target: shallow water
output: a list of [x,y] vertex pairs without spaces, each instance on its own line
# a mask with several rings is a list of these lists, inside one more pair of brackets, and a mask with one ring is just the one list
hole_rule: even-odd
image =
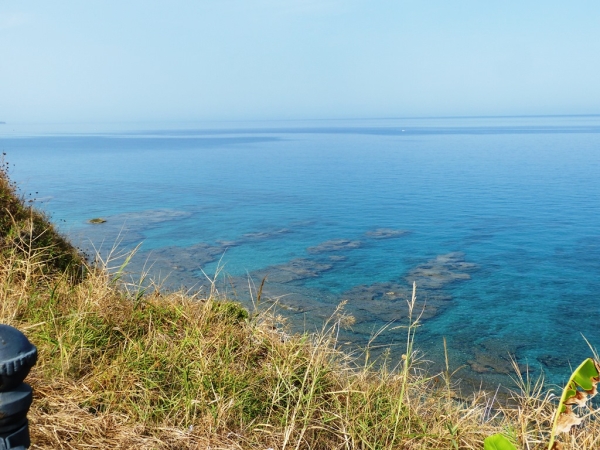
[[[403,342],[403,331],[390,329],[406,320],[406,302],[412,281],[417,281],[420,305],[425,304],[424,322],[417,335],[417,345],[430,360],[443,361],[442,338],[447,338],[452,367],[466,366],[456,375],[472,381],[483,377],[486,384],[509,383],[509,353],[536,372],[543,369],[552,382],[564,381],[570,366],[590,355],[581,333],[594,344],[600,343],[598,325],[600,278],[600,116],[573,117],[428,119],[298,122],[77,126],[26,126],[0,125],[0,145],[12,167],[12,178],[48,212],[61,229],[82,246],[110,247],[118,237],[126,249],[143,242],[134,268],[141,268],[146,260],[154,262],[153,273],[171,286],[207,286],[205,274],[213,274],[221,263],[241,300],[247,301],[248,275],[257,284],[267,274],[266,293],[278,299],[295,327],[316,329],[342,299],[348,299],[347,310],[357,318],[354,327],[342,334],[342,341],[362,345],[383,325],[394,322],[376,341],[381,344]],[[106,224],[93,225],[86,223],[91,217],[105,217]]]

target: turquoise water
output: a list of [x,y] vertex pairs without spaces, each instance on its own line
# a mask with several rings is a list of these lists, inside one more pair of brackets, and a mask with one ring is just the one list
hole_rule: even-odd
[[[267,274],[266,295],[279,299],[281,309],[296,329],[316,329],[342,299],[348,300],[347,311],[356,317],[355,325],[341,334],[341,341],[362,345],[386,323],[393,323],[375,343],[403,343],[403,331],[391,329],[406,321],[406,302],[412,281],[417,281],[419,304],[426,307],[416,343],[428,360],[443,361],[442,338],[447,337],[451,364],[467,382],[510,383],[509,353],[538,373],[542,369],[553,383],[563,381],[569,366],[590,355],[581,333],[594,345],[600,344],[598,321],[600,284],[600,116],[561,117],[428,119],[299,122],[77,126],[0,126],[0,148],[12,166],[12,177],[80,246],[109,248],[118,236],[124,249],[143,243],[133,268],[139,271],[146,262],[153,263],[152,274],[170,286],[207,287],[205,274],[214,274],[219,263],[230,279],[221,278],[221,288],[248,302],[248,278],[256,284]],[[86,223],[93,216],[108,219],[102,226]]]

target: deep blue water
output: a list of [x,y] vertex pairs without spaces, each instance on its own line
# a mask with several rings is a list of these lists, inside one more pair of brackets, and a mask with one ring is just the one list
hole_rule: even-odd
[[[600,116],[575,117],[423,119],[300,122],[77,126],[26,126],[0,125],[0,148],[12,166],[11,177],[47,211],[62,230],[82,246],[111,247],[119,234],[124,249],[143,242],[134,270],[154,261],[153,274],[170,286],[207,286],[204,274],[214,274],[220,261],[231,280],[221,277],[221,288],[247,302],[248,276],[257,284],[268,274],[266,291],[270,298],[280,297],[281,309],[296,328],[315,329],[343,298],[348,300],[347,311],[357,318],[354,326],[342,334],[342,341],[363,344],[384,324],[394,322],[376,343],[403,343],[403,331],[390,329],[406,320],[405,296],[416,279],[420,304],[427,303],[423,323],[416,340],[426,359],[443,362],[442,337],[447,337],[452,367],[466,366],[456,376],[493,383],[508,382],[508,353],[537,372],[543,370],[551,381],[559,382],[567,376],[568,368],[590,354],[581,334],[599,346],[600,278]],[[108,219],[102,226],[86,223],[93,216]]]

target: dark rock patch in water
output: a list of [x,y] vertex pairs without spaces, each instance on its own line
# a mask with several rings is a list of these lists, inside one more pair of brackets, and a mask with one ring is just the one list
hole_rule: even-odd
[[162,209],[156,210],[147,210],[136,212],[124,213],[112,216],[110,216],[110,221],[119,225],[120,227],[124,225],[136,229],[143,229],[151,225],[167,222],[168,221],[179,220],[190,217],[192,214],[189,212],[176,210]]
[[[348,309],[356,318],[357,323],[376,319],[384,323],[407,319],[409,314],[408,303],[412,296],[412,287],[408,285],[394,282],[382,282],[369,285],[358,285],[340,295],[341,300],[348,300]],[[438,314],[440,310],[446,308],[451,296],[424,290],[417,290],[418,303],[413,314],[415,318],[423,311],[422,319],[428,319]]]
[[292,232],[289,228],[285,228],[278,229],[258,232],[247,233],[243,235],[241,241],[245,243],[246,242],[265,240],[274,238],[283,235],[288,234]]
[[567,357],[550,354],[540,355],[537,359],[547,368],[554,368],[569,367],[569,361]]
[[384,239],[388,239],[397,238],[409,234],[410,232],[406,230],[393,229],[389,228],[378,228],[367,232],[364,234],[370,238],[382,240]]
[[470,279],[469,273],[477,268],[476,264],[466,262],[464,259],[464,254],[460,252],[454,252],[440,255],[424,264],[419,265],[408,273],[406,280],[411,283],[416,282],[419,289],[441,289],[456,281],[466,280]]
[[297,258],[282,264],[272,266],[256,271],[251,274],[252,278],[261,279],[266,276],[268,281],[275,283],[288,283],[294,281],[318,277],[320,274],[333,268],[332,263],[326,263],[304,258]]
[[243,234],[239,239],[233,240],[220,240],[216,242],[224,248],[235,247],[254,242],[262,241],[276,238],[287,234],[292,233],[292,230],[287,228],[282,228],[280,229],[268,230]]
[[150,270],[154,277],[167,282],[169,287],[176,288],[183,286],[197,285],[199,282],[203,282],[206,280],[198,279],[197,274],[206,264],[213,262],[222,256],[225,250],[224,246],[199,243],[192,246],[184,248],[172,246],[153,250],[139,252],[132,264],[133,269],[143,264]]
[[[515,368],[512,359],[517,359],[517,353],[522,346],[501,338],[488,338],[475,343],[473,339],[472,333],[462,333],[461,339],[456,341],[461,341],[460,346],[469,357],[466,362],[470,370],[478,374],[491,374],[516,375]],[[525,366],[518,364],[519,371],[523,372],[527,369]]]
[[[379,282],[367,285],[358,285],[340,294],[325,294],[315,289],[301,287],[297,282],[318,277],[325,272],[335,268],[335,263],[346,259],[332,254],[327,260],[319,260],[304,258],[297,258],[285,263],[261,269],[250,274],[253,280],[261,280],[265,277],[264,295],[276,299],[282,308],[290,312],[304,312],[311,311],[311,315],[317,314],[321,319],[326,318],[340,301],[347,301],[346,311],[354,317],[357,331],[368,325],[375,326],[391,322],[404,322],[408,319],[409,311],[408,301],[412,298],[412,282],[395,281]],[[462,253],[451,253],[444,255],[440,255],[433,260],[418,266],[410,272],[417,283],[417,305],[412,317],[420,315],[423,320],[432,318],[448,307],[453,297],[439,290],[450,282],[469,278],[463,270],[473,270],[476,265],[465,262]],[[346,240],[325,241],[327,248],[354,242]]]
[[316,246],[311,247],[307,248],[308,252],[313,254],[326,253],[347,250],[353,249],[361,247],[362,242],[357,240],[341,239],[335,239],[326,241]]

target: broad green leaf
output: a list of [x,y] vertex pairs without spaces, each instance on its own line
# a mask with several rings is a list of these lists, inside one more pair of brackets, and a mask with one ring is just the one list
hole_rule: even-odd
[[[596,394],[596,387],[600,378],[598,363],[592,359],[588,358],[582,362],[580,366],[573,372],[567,384],[564,389],[555,413],[548,449],[552,449],[556,436],[561,433],[568,433],[572,427],[580,424],[582,419],[573,412],[572,407],[585,405],[588,399]],[[582,392],[578,387],[584,390]]]
[[592,379],[599,377],[598,371],[594,362],[591,358],[588,358],[579,366],[573,374],[572,380],[583,389],[587,391],[592,390],[594,386],[594,380]]
[[515,446],[502,434],[495,434],[485,439],[484,444],[484,450],[517,450]]
[[563,391],[558,408],[560,412],[564,412],[564,404],[569,403],[568,400],[577,395],[577,386],[581,387],[584,391],[589,391],[593,390],[598,382],[599,373],[596,364],[593,359],[588,358],[573,372],[566,386]]

